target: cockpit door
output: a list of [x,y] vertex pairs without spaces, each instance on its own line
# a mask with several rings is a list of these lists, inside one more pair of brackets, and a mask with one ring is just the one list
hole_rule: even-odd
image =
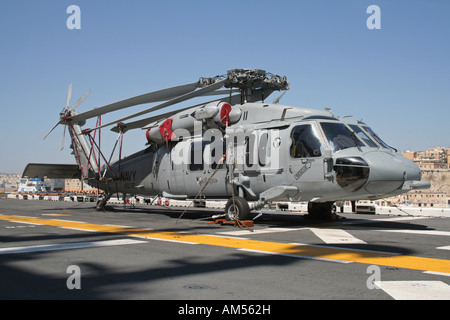
[[332,166],[331,151],[325,146],[321,132],[316,126],[314,122],[293,125],[290,133],[291,143],[289,150],[289,164],[287,170],[287,180],[292,183],[310,183],[327,181],[331,179],[332,171]]

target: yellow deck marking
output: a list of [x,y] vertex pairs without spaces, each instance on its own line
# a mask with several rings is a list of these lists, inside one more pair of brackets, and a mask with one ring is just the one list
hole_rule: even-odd
[[339,248],[323,247],[295,244],[282,243],[217,236],[189,234],[174,232],[165,232],[136,228],[95,224],[80,222],[51,219],[44,219],[31,217],[0,215],[0,219],[8,221],[27,223],[32,223],[60,227],[66,227],[85,230],[121,234],[132,236],[146,237],[156,239],[182,242],[249,250],[301,256],[353,262],[367,264],[381,265],[402,268],[445,273],[450,273],[450,261],[448,260],[411,256],[399,255],[392,255],[384,253],[366,251],[350,250]]

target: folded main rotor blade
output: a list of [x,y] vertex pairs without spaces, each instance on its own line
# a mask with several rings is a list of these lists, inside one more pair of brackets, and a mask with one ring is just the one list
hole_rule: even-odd
[[[175,110],[162,114],[157,115],[127,123],[124,129],[124,131],[135,129],[145,129],[144,127],[152,123],[162,119],[166,119],[171,116],[177,113],[182,112],[189,109],[195,109],[201,106],[212,103],[226,102],[230,103],[230,97],[225,97],[221,99],[217,99],[202,103],[197,105]],[[231,96],[231,105],[239,103],[241,99],[241,94]],[[110,130],[114,132],[119,132],[119,127],[114,127]],[[211,94],[202,94],[206,96]],[[225,91],[229,94],[229,90]],[[224,91],[222,93],[226,92]]]
[[195,90],[199,86],[198,82],[188,84],[152,92],[113,103],[102,107],[92,109],[92,110],[72,116],[70,119],[74,121],[79,121],[84,120],[104,114],[133,106],[147,103],[163,101],[171,99],[190,92]]
[[116,120],[95,128],[88,131],[91,131],[102,128],[122,122],[132,118],[140,116],[151,112],[156,111],[174,104],[200,96],[204,94],[218,89],[223,86],[227,79],[223,79],[201,89],[179,96],[168,101],[153,107],[146,109],[142,111],[120,119]]
[[[125,129],[124,127],[124,132],[134,129],[141,128],[149,124],[157,121],[162,119],[166,119],[171,116],[179,112],[193,108],[194,107],[190,106],[182,109],[179,109],[165,113],[139,120],[129,123],[127,123]],[[118,127],[114,127],[110,130],[114,132],[119,132],[119,128]]]

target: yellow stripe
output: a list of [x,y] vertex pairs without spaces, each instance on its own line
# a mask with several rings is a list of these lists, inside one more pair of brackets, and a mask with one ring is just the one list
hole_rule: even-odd
[[165,232],[136,228],[95,224],[80,222],[17,216],[0,215],[1,220],[41,224],[46,225],[60,227],[67,227],[102,232],[122,234],[132,236],[147,237],[156,239],[176,241],[240,249],[244,249],[281,254],[285,254],[344,261],[368,264],[381,265],[402,268],[445,273],[450,273],[450,261],[448,260],[411,256],[383,254],[383,253],[353,250],[347,250],[340,248],[323,247],[253,240],[216,236],[188,234],[175,232]]

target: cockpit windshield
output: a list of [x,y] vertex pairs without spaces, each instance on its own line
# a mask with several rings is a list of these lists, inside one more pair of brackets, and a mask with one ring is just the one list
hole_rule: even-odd
[[362,130],[358,125],[349,125],[354,132],[356,133],[357,137],[361,139],[367,146],[371,147],[378,148],[378,145],[371,139],[370,138],[367,133]]
[[[361,150],[361,147],[378,148],[395,149],[389,146],[384,142],[379,137],[371,128],[364,124],[347,124],[335,121],[324,121],[319,123],[331,149],[335,152],[349,148],[357,148]],[[323,146],[324,140],[321,144],[321,139],[314,125],[310,124],[302,124],[294,127],[291,132],[292,143],[290,149],[290,155],[294,158],[320,157],[323,152]]]
[[371,128],[367,126],[363,126],[364,129],[369,133],[372,138],[380,144],[383,148],[390,149],[395,149],[386,144]]
[[331,147],[334,152],[345,149],[355,147],[360,147],[365,145],[356,137],[354,132],[350,131],[343,123],[331,122],[321,122],[320,124]]

